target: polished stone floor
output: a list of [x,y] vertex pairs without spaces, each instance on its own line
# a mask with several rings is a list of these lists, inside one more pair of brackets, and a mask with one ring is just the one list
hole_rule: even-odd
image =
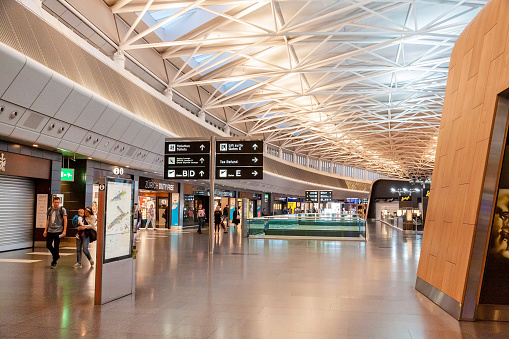
[[509,338],[509,324],[489,322],[458,322],[414,289],[421,240],[421,236],[405,235],[388,227],[373,223],[368,226],[368,242],[340,241],[243,239],[232,227],[231,233],[215,236],[215,253],[209,257],[207,233],[199,235],[193,230],[178,232],[159,230],[142,230],[139,234],[139,253],[136,262],[136,294],[101,306],[93,306],[94,271],[84,258],[82,269],[72,269],[76,258],[72,243],[65,244],[59,266],[54,270],[49,269],[50,258],[41,242],[35,249],[0,253],[0,338],[7,338],[194,338],[459,338]]

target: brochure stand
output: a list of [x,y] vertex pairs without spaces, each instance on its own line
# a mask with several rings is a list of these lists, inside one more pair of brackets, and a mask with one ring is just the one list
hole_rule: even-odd
[[132,215],[134,198],[134,183],[131,179],[108,178],[99,178],[99,195],[97,229],[97,257],[95,283],[95,305],[101,305],[134,293],[134,273],[135,267],[133,257],[133,220]]

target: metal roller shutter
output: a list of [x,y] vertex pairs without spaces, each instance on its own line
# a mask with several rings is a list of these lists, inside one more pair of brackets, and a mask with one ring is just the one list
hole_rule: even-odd
[[33,240],[33,229],[35,205],[35,184],[33,180],[25,178],[10,176],[4,176],[0,175],[0,252],[4,251],[31,247]]

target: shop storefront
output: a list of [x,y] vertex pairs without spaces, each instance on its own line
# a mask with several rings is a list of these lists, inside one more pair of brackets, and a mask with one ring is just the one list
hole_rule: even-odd
[[8,152],[0,151],[0,252],[5,251],[32,247],[36,232],[42,236],[45,225],[47,210],[51,196],[51,186],[52,160]]
[[168,228],[171,226],[178,226],[179,206],[179,192],[177,183],[152,178],[140,177],[139,178],[138,204],[142,209],[143,222],[142,227],[144,227],[146,223],[148,210],[151,206],[155,211],[155,224],[157,228]]
[[[202,205],[207,216],[205,223],[207,226],[211,215],[209,212],[210,205],[209,207],[210,196],[209,187],[197,185],[184,184],[184,205],[183,209],[184,217],[184,227],[198,226],[198,217],[197,217],[199,205]],[[233,215],[233,210],[235,207],[235,191],[219,189],[215,189],[214,194],[214,209],[219,205],[222,211],[227,204],[230,209],[230,221]]]
[[248,218],[261,217],[262,207],[261,198],[261,194],[257,193],[247,192],[239,192],[239,195],[237,200],[237,204],[240,208],[239,207],[239,211],[242,211],[242,199],[248,199],[249,206],[248,207],[248,211],[249,215],[247,216]]
[[[205,187],[194,185],[184,184],[184,195],[183,218],[183,226],[185,227],[198,226],[198,210],[200,205],[202,205],[206,212],[207,217],[208,215],[209,206],[208,202],[209,202],[208,192]],[[206,222],[207,224],[209,219],[208,217]]]

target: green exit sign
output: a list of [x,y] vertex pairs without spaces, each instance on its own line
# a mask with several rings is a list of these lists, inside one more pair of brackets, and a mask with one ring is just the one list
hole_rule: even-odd
[[61,181],[74,181],[74,169],[61,169]]

